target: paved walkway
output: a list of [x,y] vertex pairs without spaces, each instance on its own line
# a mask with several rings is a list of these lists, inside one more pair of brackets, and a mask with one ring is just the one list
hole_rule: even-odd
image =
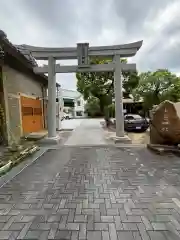
[[72,135],[67,141],[65,144],[66,145],[70,146],[95,145],[102,145],[106,144],[104,131],[101,127],[101,123],[102,119],[84,119],[78,127],[76,128],[75,129]]
[[61,121],[61,126],[63,130],[67,130],[72,129],[73,130],[77,128],[84,120],[82,119],[72,119],[68,120],[64,119],[65,120]]
[[[66,239],[111,240],[161,240],[180,239],[180,163],[179,158],[173,157],[162,157],[153,155],[145,149],[127,148],[118,148],[107,146],[70,146],[66,145],[60,150],[50,150],[36,162],[27,168],[18,175],[10,182],[0,189],[0,239],[57,239],[62,240]],[[89,128],[97,125],[91,121]],[[96,126],[92,133],[97,132]],[[82,126],[87,125],[87,121],[85,121]],[[77,137],[77,131],[73,132]]]

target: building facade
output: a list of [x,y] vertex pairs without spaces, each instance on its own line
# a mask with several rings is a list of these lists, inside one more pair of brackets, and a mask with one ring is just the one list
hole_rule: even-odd
[[34,132],[42,131],[45,127],[45,117],[44,100],[43,102],[45,90],[47,88],[47,84],[44,85],[40,83],[34,78],[29,76],[6,65],[2,66],[3,86],[4,98],[6,117],[6,123],[8,139],[13,138],[17,140],[22,136]]
[[41,131],[45,129],[47,125],[47,92],[48,80],[46,76],[34,73],[33,68],[35,66],[35,62],[30,61],[22,52],[7,39],[5,35],[0,34],[0,50],[1,54],[0,59],[0,99],[1,115],[0,117],[1,121],[0,130],[1,138],[1,142],[5,142],[9,144],[20,141],[21,137],[28,135],[29,133]]
[[75,118],[84,118],[86,116],[85,111],[85,102],[82,96],[81,95],[79,96],[75,99],[75,103],[74,112]]
[[75,118],[84,118],[86,116],[85,111],[85,102],[82,95],[79,92],[71,90],[65,89],[61,89],[61,92],[63,100],[63,112],[64,112],[70,115],[70,117]]

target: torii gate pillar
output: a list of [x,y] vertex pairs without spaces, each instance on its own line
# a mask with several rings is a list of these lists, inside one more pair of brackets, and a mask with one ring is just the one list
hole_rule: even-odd
[[48,59],[48,125],[47,123],[48,129],[48,137],[51,138],[56,138],[57,134],[56,133],[56,81],[55,64],[55,60],[51,55]]
[[124,133],[124,122],[123,103],[123,93],[122,88],[123,90],[122,83],[122,73],[121,75],[122,69],[120,59],[120,55],[116,54],[115,56],[114,54],[113,60],[115,65],[114,70],[114,84],[115,102],[115,110],[116,128],[116,134],[115,139],[114,139],[116,143],[127,143],[131,142],[130,138],[126,135]]
[[123,105],[122,98],[123,100],[122,91],[122,87],[121,70],[120,59],[120,55],[115,55],[113,60],[114,60],[115,65],[114,74],[114,83],[115,101],[115,109],[116,127],[116,136],[119,137],[124,137],[124,128]]

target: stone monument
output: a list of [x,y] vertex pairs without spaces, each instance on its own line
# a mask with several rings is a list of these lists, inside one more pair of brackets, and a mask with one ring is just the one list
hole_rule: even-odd
[[156,144],[172,146],[177,146],[180,142],[180,102],[175,103],[166,100],[153,108],[152,113],[152,115],[150,127],[150,143],[152,144]]

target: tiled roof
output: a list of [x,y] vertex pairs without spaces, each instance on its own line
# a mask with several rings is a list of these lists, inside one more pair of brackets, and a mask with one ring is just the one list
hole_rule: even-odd
[[38,66],[38,65],[35,59],[32,55],[31,52],[26,49],[25,48],[23,45],[13,45],[28,59],[26,60],[30,61],[33,66]]
[[[0,29],[0,43],[3,47],[3,53],[4,51],[8,52],[9,56],[14,56],[21,67],[21,69],[29,71],[39,80],[43,83],[47,84],[48,83],[48,79],[46,75],[42,74],[38,74],[33,71],[33,67],[36,66],[37,66],[36,60],[32,57],[31,53],[25,49],[23,45],[15,45],[10,42],[7,37],[6,33],[4,32]],[[60,87],[60,84],[56,83],[56,86]]]

